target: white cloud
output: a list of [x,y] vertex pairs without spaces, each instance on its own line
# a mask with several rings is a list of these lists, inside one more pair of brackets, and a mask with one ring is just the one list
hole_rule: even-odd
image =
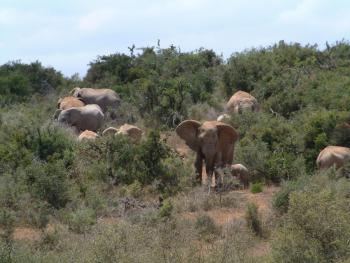
[[104,26],[108,25],[118,14],[115,9],[106,8],[102,8],[102,9],[95,10],[81,16],[78,21],[77,28],[81,30],[88,31],[94,31],[99,29]]
[[279,19],[284,22],[305,22],[305,20],[311,21],[314,17],[314,12],[317,6],[321,4],[322,0],[302,0],[295,8],[288,10],[284,12],[279,15]]

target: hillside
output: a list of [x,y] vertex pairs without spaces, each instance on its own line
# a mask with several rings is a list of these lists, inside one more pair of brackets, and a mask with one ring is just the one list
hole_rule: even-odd
[[[328,46],[323,50],[311,45],[306,46],[282,41],[272,46],[235,53],[227,61],[211,50],[201,49],[191,52],[182,52],[172,45],[168,48],[152,47],[144,48],[138,53],[101,55],[91,62],[86,76],[81,80],[78,76],[66,77],[53,68],[45,67],[39,62],[27,64],[16,61],[0,66],[0,262],[347,262],[350,258],[350,202],[349,195],[350,183],[346,175],[350,171],[347,165],[340,173],[332,169],[321,172],[317,170],[316,159],[321,150],[329,145],[350,147],[350,43],[343,41]],[[239,136],[234,148],[234,161],[247,167],[251,175],[249,189],[243,189],[229,176],[225,176],[222,187],[210,193],[195,181],[195,153],[176,135],[175,128],[183,121],[189,119],[201,122],[213,120],[226,111],[226,104],[232,95],[239,90],[251,93],[259,103],[261,109],[257,112],[245,111],[231,115],[223,121],[235,128]],[[58,99],[68,96],[74,87],[109,88],[118,93],[121,102],[114,115],[106,115],[96,140],[78,140],[74,130],[53,120]],[[102,131],[109,126],[118,127],[126,123],[134,124],[143,131],[142,140],[136,143],[124,136],[103,136]]]

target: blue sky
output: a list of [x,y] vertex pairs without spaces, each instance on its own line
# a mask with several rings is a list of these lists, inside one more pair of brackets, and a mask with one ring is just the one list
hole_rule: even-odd
[[350,40],[350,1],[344,0],[190,0],[100,0],[96,1],[82,0],[0,0],[0,64],[19,59],[26,62],[38,60],[47,66],[52,66],[68,76],[77,73],[84,77],[89,63],[99,55],[109,54],[117,52],[128,52],[127,47],[133,44],[140,47],[156,45],[159,38],[161,47],[168,47],[171,43],[185,51],[190,51],[203,47],[212,49],[227,58],[234,52],[248,48],[266,46],[283,39],[288,42],[318,44],[322,48],[327,40],[330,44],[343,39]]

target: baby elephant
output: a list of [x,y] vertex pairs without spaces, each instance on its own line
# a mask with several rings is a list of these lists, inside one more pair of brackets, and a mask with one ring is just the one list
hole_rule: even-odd
[[119,129],[113,128],[115,127],[110,127],[106,129],[102,132],[102,135],[106,135],[111,134],[113,135],[120,134],[128,136],[131,140],[132,141],[137,143],[140,142],[142,135],[142,130],[136,126],[128,124],[123,124]]
[[234,178],[239,180],[241,184],[245,185],[244,186],[244,188],[248,188],[249,184],[249,181],[250,177],[248,169],[243,165],[241,164],[235,164],[231,165],[231,174]]
[[78,138],[78,141],[89,140],[95,140],[98,136],[98,134],[94,132],[89,130],[86,130],[81,133],[80,134]]

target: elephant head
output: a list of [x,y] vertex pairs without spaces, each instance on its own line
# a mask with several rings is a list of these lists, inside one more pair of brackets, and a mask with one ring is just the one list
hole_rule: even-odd
[[212,179],[212,186],[215,186],[215,176],[212,178],[215,168],[219,168],[232,163],[233,157],[234,144],[238,138],[238,134],[232,126],[218,121],[207,121],[203,123],[193,120],[186,120],[179,124],[175,131],[197,155],[195,166],[196,168],[196,175],[197,180],[201,180],[202,172],[202,165],[204,160],[206,167],[206,172],[209,180]]
[[70,92],[70,94],[74,97],[79,98],[80,97],[80,93],[79,95],[81,88],[80,87],[77,87],[73,88]]

